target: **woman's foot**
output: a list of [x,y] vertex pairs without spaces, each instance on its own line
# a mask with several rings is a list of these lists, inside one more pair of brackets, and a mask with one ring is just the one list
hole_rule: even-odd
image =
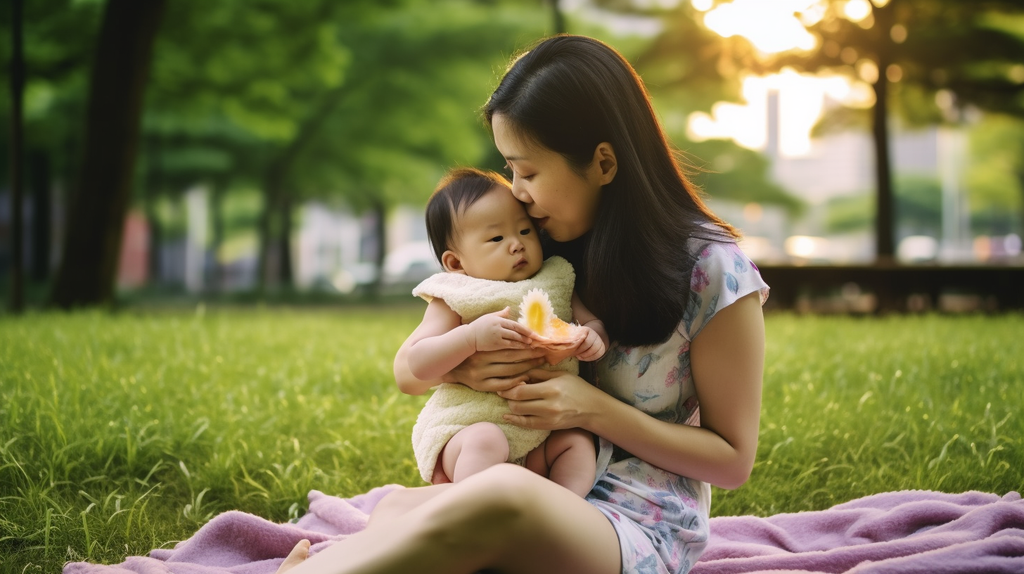
[[306,560],[309,555],[310,544],[309,540],[304,539],[299,541],[282,563],[278,569],[276,574],[282,574]]

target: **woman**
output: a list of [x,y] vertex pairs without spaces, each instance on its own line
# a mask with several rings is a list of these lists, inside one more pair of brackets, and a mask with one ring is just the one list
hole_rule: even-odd
[[[408,572],[469,573],[486,570],[514,573],[685,573],[697,559],[707,540],[710,484],[734,489],[746,481],[753,465],[758,434],[764,341],[761,305],[768,292],[755,267],[737,250],[734,230],[708,211],[680,171],[637,74],[617,52],[598,41],[576,35],[545,39],[514,62],[484,108],[496,145],[509,164],[515,196],[550,240],[548,255],[562,254],[576,266],[580,299],[605,323],[613,345],[587,379],[535,369],[541,361],[531,349],[477,353],[441,380],[459,381],[477,390],[495,392],[510,401],[510,422],[529,428],[556,429],[582,428],[600,437],[597,478],[586,500],[525,469],[509,464],[494,466],[461,482],[395,492],[380,503],[367,529],[308,559],[291,572]],[[400,383],[412,381],[404,346],[396,355],[395,374]]]

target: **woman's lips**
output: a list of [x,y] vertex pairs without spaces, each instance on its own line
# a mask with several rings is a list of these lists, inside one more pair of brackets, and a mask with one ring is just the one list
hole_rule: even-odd
[[535,225],[540,228],[544,228],[545,225],[548,219],[548,217],[543,217],[539,218],[532,218]]

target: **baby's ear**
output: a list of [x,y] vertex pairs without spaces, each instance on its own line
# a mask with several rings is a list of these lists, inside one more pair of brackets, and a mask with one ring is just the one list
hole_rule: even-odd
[[442,255],[441,261],[442,265],[447,272],[455,273],[466,274],[461,262],[461,260],[458,254],[451,250],[447,250]]

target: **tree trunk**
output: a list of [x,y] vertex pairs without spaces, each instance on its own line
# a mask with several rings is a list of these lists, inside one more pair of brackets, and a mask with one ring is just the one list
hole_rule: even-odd
[[560,0],[547,0],[551,7],[552,13],[552,21],[555,35],[567,33],[567,28],[564,15],[560,7]]
[[1020,210],[1018,215],[1019,219],[1018,226],[1018,236],[1024,239],[1024,171],[1019,171],[1016,173],[1019,184],[1019,188],[1021,192],[1021,199]]
[[51,198],[52,188],[51,167],[49,155],[45,152],[37,150],[29,154],[30,178],[32,190],[33,202],[32,235],[32,261],[30,267],[30,275],[33,281],[44,282],[49,279],[50,271],[51,234],[52,227],[51,222],[52,203]]
[[161,256],[162,240],[162,226],[156,211],[156,192],[151,190],[146,198],[144,208],[149,230],[149,245],[147,277],[147,283],[151,285],[156,285],[162,282],[162,260]]
[[263,188],[263,203],[259,219],[258,230],[258,248],[256,278],[256,290],[260,293],[264,293],[268,284],[269,259],[272,237],[272,214],[277,210],[279,201],[280,176],[277,169],[270,168],[265,176]]
[[292,197],[287,194],[282,196],[280,203],[281,207],[279,211],[280,222],[279,226],[280,234],[278,238],[279,242],[279,269],[278,279],[281,286],[289,289],[294,287],[294,274],[291,247],[292,223]]
[[279,208],[285,194],[284,187],[288,171],[302,149],[313,137],[323,124],[344,93],[343,89],[339,87],[326,94],[320,104],[302,123],[295,137],[270,164],[265,173],[263,191],[264,200],[259,220],[259,241],[257,271],[257,290],[263,292],[266,285],[271,238],[272,213]]
[[888,81],[885,73],[890,63],[889,38],[892,16],[891,7],[880,8],[874,7],[875,27],[879,35],[877,44],[878,50],[876,61],[878,69],[878,79],[873,85],[876,98],[876,102],[873,108],[873,122],[872,129],[875,151],[875,170],[877,191],[876,202],[876,264],[891,264],[894,260],[895,249],[894,234],[894,204],[889,146],[888,113]]
[[220,251],[224,241],[223,205],[225,193],[222,185],[215,184],[212,189],[211,202],[212,235],[211,242],[212,263],[211,268],[212,277],[209,282],[215,292],[223,292],[225,287],[225,278],[224,269],[220,259]]
[[162,228],[156,209],[157,200],[160,192],[163,188],[164,176],[163,170],[162,141],[160,134],[148,139],[147,144],[148,148],[146,156],[151,165],[149,171],[149,179],[146,183],[144,192],[144,211],[149,231],[149,250],[147,264],[147,282],[151,285],[162,283],[162,260],[161,256],[162,236]]
[[384,262],[386,255],[386,207],[383,201],[379,197],[373,199],[371,208],[375,218],[375,235],[376,250],[374,263],[376,270],[375,278],[369,289],[369,295],[371,299],[375,299],[379,297],[381,293],[383,284]]
[[107,0],[92,69],[82,160],[75,194],[71,202],[62,258],[50,302],[63,308],[112,302],[125,217],[130,200],[145,89],[152,55],[152,49],[166,0]]
[[22,107],[24,83],[22,0],[12,0],[11,6],[12,18],[12,51],[10,67],[11,124],[10,129],[10,164],[11,220],[10,235],[11,256],[10,273],[11,277],[10,298],[10,310],[17,315],[24,310],[23,220],[22,197],[23,139],[23,118]]

